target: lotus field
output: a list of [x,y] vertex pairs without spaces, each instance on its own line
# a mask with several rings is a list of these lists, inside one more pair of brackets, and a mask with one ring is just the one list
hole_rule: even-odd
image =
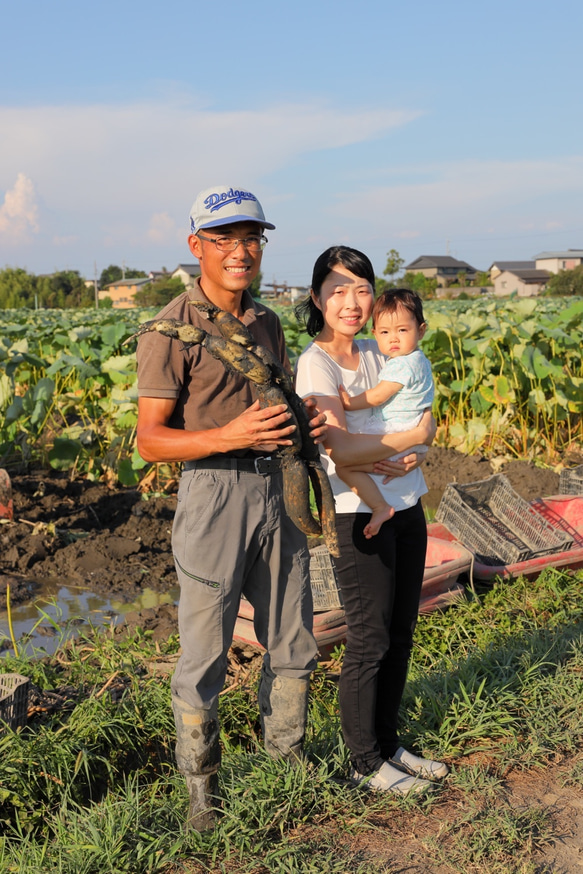
[[[479,451],[487,455],[510,455],[552,463],[563,450],[582,439],[583,377],[581,333],[583,298],[545,298],[516,300],[427,301],[424,306],[429,327],[422,345],[433,366],[436,388],[434,411],[439,426],[437,442],[469,453]],[[122,344],[142,322],[153,316],[152,310],[3,310],[0,343],[0,468],[30,461],[98,478],[105,476],[129,486],[137,483],[147,467],[134,449],[137,407],[135,346]],[[310,339],[299,331],[291,308],[276,307],[282,318],[292,361]]]

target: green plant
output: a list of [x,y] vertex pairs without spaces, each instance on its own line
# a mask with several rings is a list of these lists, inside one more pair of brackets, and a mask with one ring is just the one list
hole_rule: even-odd
[[[65,688],[70,691],[70,708],[32,718],[26,728],[0,736],[0,872],[79,874],[213,872],[248,874],[355,871],[359,874],[396,873],[414,851],[419,869],[440,862],[444,871],[483,870],[505,874],[538,874],[546,869],[536,859],[556,833],[550,815],[535,803],[518,806],[509,802],[505,782],[512,769],[544,778],[544,767],[571,758],[562,778],[567,786],[581,786],[583,674],[583,606],[580,595],[583,572],[547,571],[536,580],[501,581],[472,601],[420,618],[402,715],[403,740],[420,751],[444,756],[453,769],[442,791],[421,802],[353,791],[347,786],[348,756],[340,731],[337,678],[343,650],[313,674],[305,762],[297,767],[270,759],[262,749],[255,692],[259,662],[243,682],[229,684],[220,698],[223,750],[221,781],[224,815],[214,833],[184,834],[182,824],[188,805],[185,783],[176,772],[172,752],[174,737],[168,677],[153,677],[149,669],[154,659],[177,652],[177,637],[157,645],[141,630],[123,638],[111,627],[65,642],[51,658],[6,657],[4,668],[27,675],[38,689],[49,692]],[[399,862],[395,861],[394,847],[405,846]]]

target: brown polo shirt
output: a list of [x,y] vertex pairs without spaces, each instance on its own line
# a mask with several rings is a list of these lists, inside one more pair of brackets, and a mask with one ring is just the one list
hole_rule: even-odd
[[[239,415],[253,403],[254,396],[250,381],[239,375],[227,372],[224,366],[198,344],[186,349],[181,341],[168,338],[155,331],[140,336],[137,351],[138,373],[138,393],[139,397],[176,398],[176,405],[169,423],[170,427],[191,431],[207,430],[223,426]],[[276,313],[258,303],[246,290],[242,300],[244,315],[241,321],[247,326],[257,343],[270,349],[289,371],[290,367],[286,351],[283,330]],[[158,314],[156,318],[172,318],[192,324],[215,336],[221,336],[217,327],[194,307],[190,305],[189,300],[206,300],[197,280],[196,288],[175,298]]]

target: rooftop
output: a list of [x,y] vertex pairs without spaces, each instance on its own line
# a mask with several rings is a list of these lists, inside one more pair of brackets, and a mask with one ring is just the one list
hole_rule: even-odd
[[476,272],[474,268],[466,262],[454,258],[450,256],[420,256],[405,267],[405,270],[421,269],[428,268],[452,268],[465,271]]
[[491,270],[495,267],[501,271],[511,271],[519,269],[535,269],[537,263],[533,260],[528,260],[520,261],[494,261],[488,270]]
[[521,269],[505,270],[505,271],[527,283],[538,283],[545,282],[552,275],[549,271],[542,269],[535,269],[531,268],[529,269]]
[[119,287],[117,286],[127,287],[150,283],[151,279],[148,277],[139,277],[141,278],[136,278],[120,279],[117,281],[109,283],[105,286],[106,288]]
[[567,249],[569,250],[555,251],[549,251],[540,253],[535,256],[535,260],[552,259],[556,258],[560,259],[579,258],[583,258],[583,249]]
[[180,270],[186,273],[190,276],[195,277],[201,274],[200,268],[198,264],[179,264],[173,272],[175,273]]

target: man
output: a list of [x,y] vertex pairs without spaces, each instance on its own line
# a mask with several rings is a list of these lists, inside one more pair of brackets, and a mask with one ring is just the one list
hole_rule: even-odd
[[[190,797],[189,824],[199,831],[215,825],[220,757],[217,701],[225,679],[228,654],[242,593],[253,604],[257,637],[265,649],[258,698],[265,745],[270,755],[292,757],[300,755],[305,729],[310,674],[316,664],[317,648],[312,633],[312,603],[308,572],[309,560],[306,539],[284,513],[280,464],[274,449],[290,444],[289,412],[284,404],[262,410],[253,397],[250,383],[238,374],[230,373],[199,344],[190,347],[154,332],[141,335],[138,346],[138,450],[145,460],[155,462],[184,462],[172,538],[175,563],[181,589],[178,614],[182,653],[172,680],[172,701],[177,733],[176,756],[179,769],[185,775]],[[199,193],[191,210],[190,252],[199,260],[201,275],[194,289],[175,298],[158,316],[188,322],[219,336],[218,327],[189,301],[209,302],[239,318],[249,328],[257,343],[268,347],[289,370],[283,331],[276,315],[253,299],[248,289],[260,270],[265,229],[272,229],[257,198],[247,190],[218,186]],[[312,415],[312,435],[321,441],[325,433],[324,416]]]

